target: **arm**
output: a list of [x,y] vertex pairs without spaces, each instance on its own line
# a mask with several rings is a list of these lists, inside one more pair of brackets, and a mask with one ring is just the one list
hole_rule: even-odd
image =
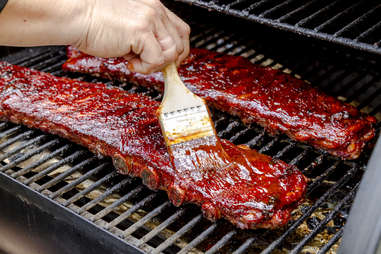
[[175,61],[179,64],[189,53],[189,27],[157,0],[126,0],[122,1],[116,0],[61,0],[57,1],[45,0],[10,0],[0,15],[0,45],[25,46],[50,45],[73,45],[88,54],[103,57],[124,57],[131,63],[131,67],[134,71],[146,73],[159,70],[170,62]]
[[0,39],[0,44],[11,46],[27,46],[50,45],[59,45],[74,44],[84,28],[82,22],[85,16],[90,16],[85,5],[86,1],[68,0],[50,1],[52,0],[9,0],[7,4],[0,15],[0,33],[3,35]]

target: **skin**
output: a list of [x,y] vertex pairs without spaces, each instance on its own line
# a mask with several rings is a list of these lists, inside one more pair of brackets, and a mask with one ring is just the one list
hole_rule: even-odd
[[189,26],[169,10],[158,0],[61,0],[57,1],[45,0],[10,0],[0,14],[0,45],[13,46],[71,45],[88,54],[100,57],[124,57],[129,61],[131,70],[145,74],[158,71],[171,62],[176,62],[177,66],[189,53],[189,38],[190,30]]

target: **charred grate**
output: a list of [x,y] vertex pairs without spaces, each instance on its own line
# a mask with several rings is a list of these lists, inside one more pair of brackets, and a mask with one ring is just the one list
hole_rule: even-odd
[[312,0],[308,1],[296,0],[257,0],[253,1],[247,0],[176,0],[187,3],[241,18],[252,21],[272,27],[323,40],[381,55],[381,5],[379,1],[375,0],[368,1],[364,0],[358,1],[352,0],[348,1],[340,0]]
[[[239,230],[223,220],[213,223],[204,219],[196,206],[188,205],[178,208],[172,206],[163,192],[153,192],[142,185],[140,180],[118,175],[108,159],[99,159],[83,148],[57,137],[6,122],[0,123],[0,160],[2,164],[0,171],[9,175],[114,234],[122,239],[148,253],[270,253],[335,253],[351,204],[369,154],[354,162],[345,162],[295,142],[283,136],[271,137],[258,126],[245,126],[238,119],[214,110],[213,115],[219,136],[228,139],[237,144],[244,143],[257,150],[295,165],[311,180],[308,187],[307,200],[293,213],[293,219],[286,228],[274,231],[258,230],[245,231]],[[322,62],[312,63],[307,60],[291,67],[294,71],[315,84],[320,84],[322,89],[358,106],[362,110],[377,116],[381,105],[379,98],[381,83],[380,76],[370,74],[361,69],[354,69],[347,66],[333,66]],[[294,73],[284,67],[288,62],[281,58],[277,59],[267,58],[257,43],[234,33],[211,28],[195,34],[192,38],[192,45],[231,54],[243,55],[255,63],[280,69],[286,72]],[[131,92],[144,93],[156,99],[160,98],[157,93],[125,83],[107,81],[79,74],[64,73],[60,67],[66,58],[64,48],[47,48],[20,54],[10,62],[63,76],[96,82],[105,82],[111,85],[118,85]]]

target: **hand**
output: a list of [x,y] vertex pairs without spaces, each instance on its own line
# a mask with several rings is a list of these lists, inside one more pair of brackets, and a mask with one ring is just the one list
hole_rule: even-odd
[[147,73],[158,71],[171,62],[175,61],[177,65],[189,54],[189,38],[190,30],[189,26],[169,10],[158,0],[89,0],[89,11],[83,18],[84,29],[78,40],[74,45],[80,50],[91,55],[102,57],[123,57],[127,59],[130,64],[129,68],[136,72]]

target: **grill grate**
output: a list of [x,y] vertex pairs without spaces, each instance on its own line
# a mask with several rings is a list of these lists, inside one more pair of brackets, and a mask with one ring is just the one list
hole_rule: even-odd
[[312,0],[308,1],[296,0],[257,0],[253,1],[245,0],[176,0],[241,18],[276,28],[336,43],[376,54],[381,55],[381,5],[378,0],[366,1],[357,1],[353,0],[349,1],[339,0],[332,1],[326,0]]
[[[228,139],[237,144],[244,143],[257,150],[295,165],[311,180],[308,187],[307,200],[293,213],[293,219],[285,229],[275,231],[257,230],[246,231],[238,230],[225,221],[210,222],[203,218],[199,209],[191,204],[177,209],[171,205],[163,192],[153,192],[142,185],[140,180],[118,175],[108,159],[98,159],[86,150],[59,138],[20,126],[4,122],[0,123],[0,160],[2,164],[0,170],[80,215],[144,251],[151,253],[266,253],[271,253],[276,250],[280,253],[334,253],[342,233],[343,226],[365,165],[368,155],[354,162],[342,161],[291,140],[283,136],[271,137],[258,126],[244,126],[239,120],[220,112],[213,111],[218,136]],[[293,74],[297,73],[315,84],[319,84],[326,92],[342,96],[341,99],[359,106],[361,110],[377,115],[381,104],[379,99],[381,83],[381,78],[358,66],[340,66],[304,59],[293,62],[288,57],[268,58],[263,46],[248,36],[243,37],[238,33],[211,28],[200,27],[196,29],[191,41],[193,45],[231,54],[243,55],[255,63],[280,69]],[[120,86],[131,92],[143,93],[160,100],[158,93],[124,83],[107,81],[80,74],[68,74],[59,69],[65,58],[65,51],[61,48],[47,48],[34,53],[29,52],[21,58],[14,59],[10,62],[59,75],[89,81],[106,83]],[[276,1],[263,0],[250,6],[253,11]],[[250,2],[239,0],[230,6],[237,6]],[[277,12],[277,8],[268,9],[268,14]],[[285,1],[283,5],[288,5],[296,1]],[[291,67],[292,72],[284,66]]]

